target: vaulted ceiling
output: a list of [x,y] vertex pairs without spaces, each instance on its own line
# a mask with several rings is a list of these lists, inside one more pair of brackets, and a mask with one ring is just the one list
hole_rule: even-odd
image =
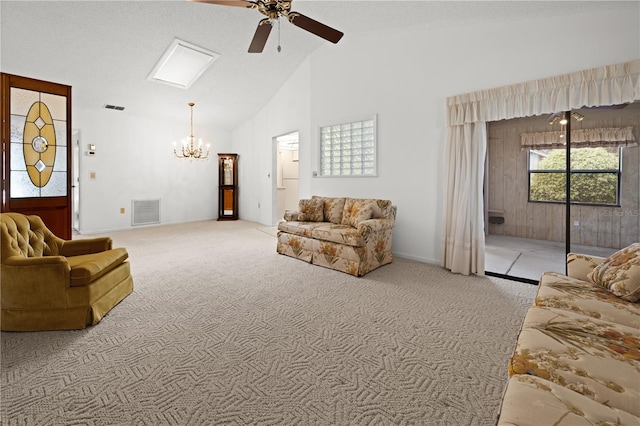
[[[247,50],[258,22],[263,16],[255,10],[181,1],[4,1],[0,2],[1,67],[4,72],[72,85],[74,105],[86,108],[102,108],[104,103],[125,106],[125,113],[167,120],[185,121],[188,116],[188,101],[196,102],[195,114],[199,123],[229,129],[234,128],[255,114],[273,95],[310,53],[323,44],[329,44],[329,48],[338,49],[352,36],[374,31],[393,31],[412,26],[428,26],[459,25],[597,11],[622,6],[616,2],[567,2],[401,1],[324,1],[294,0],[292,9],[344,32],[345,36],[339,44],[333,45],[283,20],[280,30],[281,53],[277,51],[278,31],[275,27],[262,54],[248,54]],[[222,56],[187,90],[147,81],[147,75],[175,37],[213,51]]]

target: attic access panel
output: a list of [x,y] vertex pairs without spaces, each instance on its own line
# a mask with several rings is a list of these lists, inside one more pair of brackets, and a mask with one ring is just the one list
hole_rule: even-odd
[[188,89],[220,56],[218,53],[205,49],[188,42],[175,38],[151,71],[147,78],[147,80],[166,84],[184,89]]

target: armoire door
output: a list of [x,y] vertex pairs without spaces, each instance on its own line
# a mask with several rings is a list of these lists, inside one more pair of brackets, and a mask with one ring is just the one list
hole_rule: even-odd
[[2,147],[4,160],[1,165],[2,169],[2,212],[15,212],[40,216],[48,228],[59,237],[70,240],[72,236],[71,215],[71,87],[64,85],[2,73],[1,77],[2,89]]

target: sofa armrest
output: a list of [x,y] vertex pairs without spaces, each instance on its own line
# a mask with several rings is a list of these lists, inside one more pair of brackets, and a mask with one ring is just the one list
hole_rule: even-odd
[[286,210],[284,214],[284,220],[287,221],[297,221],[298,219],[298,211],[290,210]]
[[69,270],[70,268],[66,259],[64,256],[40,256],[36,257],[14,256],[5,259],[3,266],[5,265],[9,267],[41,267],[65,265]]
[[394,221],[390,219],[382,218],[378,218],[374,219],[368,219],[358,223],[356,227],[359,233],[364,235],[366,233],[376,232],[388,229],[392,229],[394,225]]
[[595,256],[573,253],[569,253],[567,256],[567,264],[568,276],[584,281],[589,281],[587,275],[598,265],[602,263],[605,259],[604,257]]
[[67,307],[67,291],[70,285],[70,267],[65,256],[49,256],[35,257],[11,256],[5,260],[1,267],[2,281],[1,303],[3,308],[33,309],[42,308],[50,309],[55,308],[63,309]]
[[100,237],[96,238],[82,239],[64,241],[60,249],[60,254],[63,256],[73,256],[96,253],[106,251],[112,249],[112,241],[110,237]]

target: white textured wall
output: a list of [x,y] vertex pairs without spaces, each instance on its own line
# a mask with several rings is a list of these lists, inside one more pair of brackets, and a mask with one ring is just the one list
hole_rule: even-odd
[[[310,63],[308,58],[297,68],[287,82],[264,108],[251,120],[233,131],[232,141],[232,149],[239,154],[239,189],[240,199],[239,214],[241,219],[254,221],[269,225],[276,223],[274,219],[277,209],[275,186],[277,182],[276,154],[273,138],[299,130],[299,171],[309,170],[311,136],[310,131]],[[299,180],[301,194],[308,193],[310,182],[309,174],[301,174]]]
[[[640,58],[640,16],[610,12],[604,13],[514,21],[484,25],[431,28],[412,28],[395,31],[345,35],[338,45],[326,44],[314,52],[259,114],[233,132],[233,148],[242,153],[244,167],[240,182],[252,190],[241,194],[240,214],[242,218],[271,224],[271,184],[267,175],[272,169],[271,138],[293,130],[300,130],[300,197],[315,195],[387,198],[399,206],[393,248],[395,255],[438,264],[440,256],[443,186],[443,153],[446,127],[445,100],[447,96],[531,80]],[[367,117],[374,113],[378,115],[378,178],[312,178],[312,172],[318,169],[318,126]],[[256,170],[247,170],[247,164],[254,166]]]
[[[212,144],[211,158],[202,162],[174,159],[171,142],[175,140],[179,143],[189,132],[189,111],[186,105],[184,118],[171,123],[132,116],[125,111],[120,112],[111,110],[74,107],[73,126],[81,130],[80,183],[80,233],[92,233],[131,228],[131,201],[135,199],[161,199],[161,223],[165,224],[217,218],[217,152],[227,152],[230,147],[230,132],[199,128],[194,116],[194,136]],[[96,155],[92,157],[85,155],[89,144],[96,144]],[[95,179],[90,178],[90,172],[95,172]],[[122,207],[126,209],[124,214],[119,214]]]

